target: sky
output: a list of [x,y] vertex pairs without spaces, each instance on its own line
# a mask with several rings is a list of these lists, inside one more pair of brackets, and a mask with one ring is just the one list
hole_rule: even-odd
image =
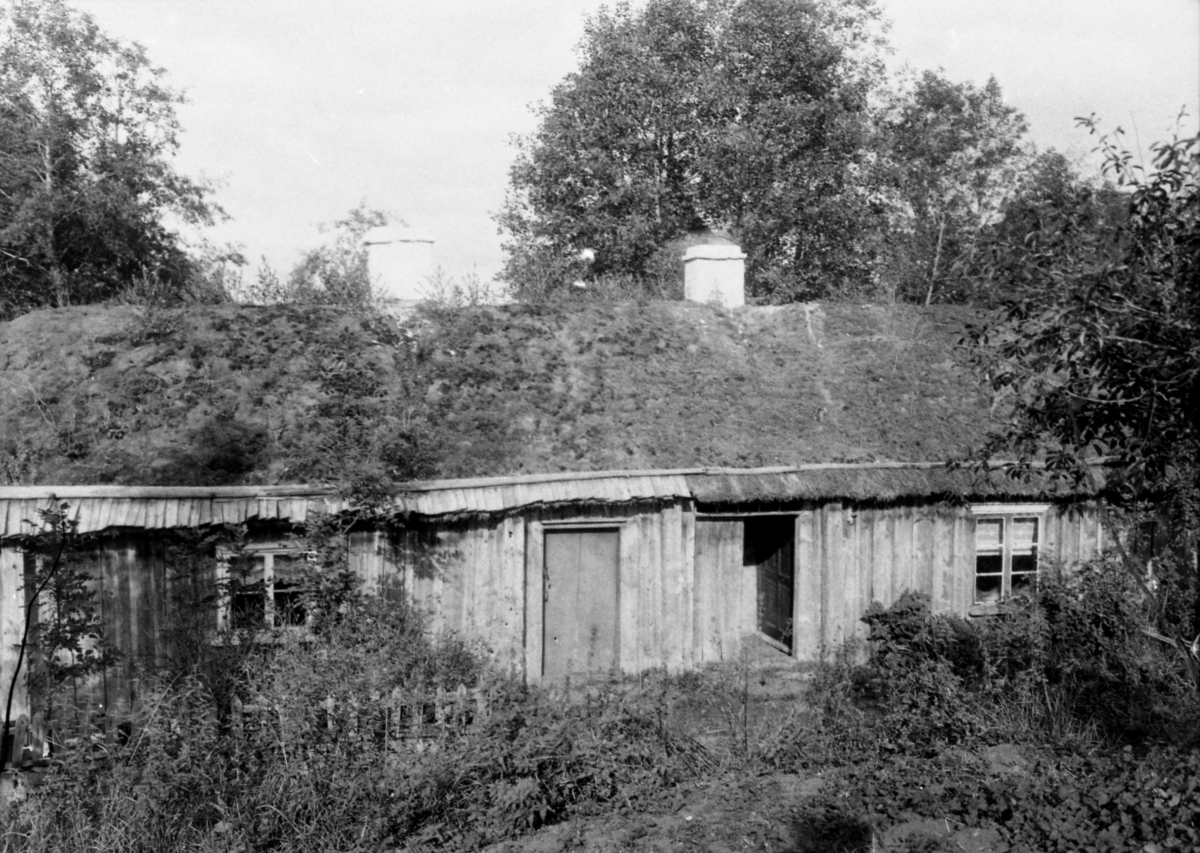
[[[322,242],[316,224],[333,221],[361,202],[389,211],[435,241],[435,262],[452,278],[474,273],[486,281],[499,270],[504,256],[492,214],[502,206],[514,150],[511,139],[536,129],[532,105],[547,98],[553,86],[574,68],[585,17],[603,5],[599,0],[129,0],[75,0],[111,35],[144,44],[153,63],[167,69],[169,82],[191,100],[178,111],[184,130],[177,164],[182,172],[218,182],[214,197],[232,218],[207,234],[212,240],[241,244],[253,267],[262,258],[285,274],[305,250]],[[950,78],[981,84],[995,75],[1008,102],[1027,114],[1032,142],[1084,158],[1095,142],[1075,126],[1074,117],[1096,113],[1106,129],[1125,128],[1127,146],[1148,155],[1151,142],[1168,137],[1180,108],[1187,108],[1190,133],[1200,112],[1200,0],[879,0],[891,22],[892,65],[944,69]]]

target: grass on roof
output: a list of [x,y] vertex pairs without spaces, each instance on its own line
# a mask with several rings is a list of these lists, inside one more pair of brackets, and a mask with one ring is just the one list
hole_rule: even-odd
[[558,471],[716,466],[742,467],[836,461],[938,461],[966,450],[987,427],[987,401],[956,343],[973,316],[967,309],[834,305],[724,310],[705,305],[656,303],[518,305],[457,310],[423,309],[401,321],[292,306],[187,308],[176,311],[88,307],[43,311],[0,325],[0,436],[0,481],[31,483],[254,484],[481,476]]

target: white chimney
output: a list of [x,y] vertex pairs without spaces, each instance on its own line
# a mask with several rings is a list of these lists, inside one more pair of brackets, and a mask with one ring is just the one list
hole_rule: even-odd
[[690,247],[683,256],[685,300],[704,303],[716,301],[728,308],[745,305],[745,254],[737,244],[703,244]]

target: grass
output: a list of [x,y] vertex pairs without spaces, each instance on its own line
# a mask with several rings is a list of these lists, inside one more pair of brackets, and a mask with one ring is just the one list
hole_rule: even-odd
[[318,305],[196,306],[141,312],[129,305],[36,312],[5,324],[0,339],[1,386],[12,400],[0,418],[0,483],[263,484],[339,479],[328,459],[353,459],[363,478],[452,477],[562,470],[641,469],[719,465],[742,467],[837,460],[940,459],[965,446],[983,423],[976,385],[953,346],[969,315],[963,311],[842,305],[729,311],[708,305],[629,298],[631,285],[616,280],[596,283],[572,302],[471,307],[480,286],[467,282],[399,322]]

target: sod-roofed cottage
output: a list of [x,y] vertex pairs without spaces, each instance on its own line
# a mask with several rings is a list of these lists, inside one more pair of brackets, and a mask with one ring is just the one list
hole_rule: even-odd
[[[418,314],[398,324],[282,309],[207,309],[155,336],[95,310],[34,315],[0,327],[0,363],[15,390],[5,427],[29,438],[7,450],[32,484],[0,487],[0,619],[7,672],[22,619],[24,557],[17,538],[40,506],[65,502],[80,531],[94,536],[92,565],[110,639],[125,655],[122,671],[108,678],[109,705],[128,703],[136,690],[136,666],[159,655],[181,571],[215,582],[237,570],[256,579],[249,592],[226,594],[211,615],[214,628],[236,621],[303,628],[293,584],[306,547],[294,536],[314,514],[347,511],[346,490],[330,484],[339,468],[370,484],[391,478],[390,496],[348,532],[349,563],[368,592],[411,601],[429,611],[433,629],[454,629],[482,641],[498,664],[531,680],[599,670],[682,669],[753,654],[808,661],[865,631],[859,618],[873,600],[888,604],[908,589],[927,594],[938,612],[984,615],[1031,586],[1050,562],[1086,559],[1103,546],[1090,494],[1058,491],[1049,483],[945,465],[982,439],[993,411],[959,341],[970,314],[960,310],[844,305],[737,309],[658,303],[496,308]],[[171,541],[222,524],[241,528],[241,543],[181,564]],[[71,454],[38,424],[74,412]],[[414,457],[426,460],[421,479],[395,482]],[[70,327],[74,340],[55,345],[54,324]]]

